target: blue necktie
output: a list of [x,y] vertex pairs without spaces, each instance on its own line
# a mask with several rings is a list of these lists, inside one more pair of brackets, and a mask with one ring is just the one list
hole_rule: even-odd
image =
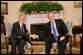
[[54,27],[54,23],[52,23],[53,33],[55,40],[58,41],[57,35],[56,34],[56,29]]

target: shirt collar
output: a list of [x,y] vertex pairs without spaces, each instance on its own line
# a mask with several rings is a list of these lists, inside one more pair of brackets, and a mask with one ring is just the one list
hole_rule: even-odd
[[[53,21],[54,25],[55,23],[55,21]],[[52,24],[52,22],[50,23]]]
[[22,25],[21,21],[20,23],[19,21],[20,27]]

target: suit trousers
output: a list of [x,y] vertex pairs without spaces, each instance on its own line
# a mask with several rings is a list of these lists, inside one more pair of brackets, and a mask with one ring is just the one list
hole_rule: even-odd
[[[45,50],[46,54],[50,54],[50,50],[51,50],[52,43],[56,42],[53,36],[46,38],[45,43]],[[58,40],[57,44],[58,42],[58,50],[59,48],[58,54],[64,54],[65,52],[66,43],[65,39],[60,42]]]
[[11,43],[11,48],[12,54],[16,54],[16,49],[17,45],[18,47],[19,54],[23,54],[24,44],[25,46],[25,41],[22,39],[13,39]]

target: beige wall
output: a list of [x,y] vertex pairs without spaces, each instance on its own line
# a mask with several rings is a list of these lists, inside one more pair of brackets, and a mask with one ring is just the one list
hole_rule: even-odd
[[74,25],[80,25],[82,22],[82,8],[74,8],[74,1],[59,1],[59,3],[61,3],[64,7],[64,17],[65,21],[72,21]]

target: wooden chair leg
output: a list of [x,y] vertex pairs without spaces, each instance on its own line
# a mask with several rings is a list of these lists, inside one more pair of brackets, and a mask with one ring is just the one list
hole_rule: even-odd
[[67,47],[66,45],[65,51],[68,52]]
[[71,37],[70,42],[70,48],[69,51],[70,49],[69,54],[72,54],[72,36],[69,37]]
[[6,44],[6,52],[8,55],[8,48],[9,50],[8,44],[7,40],[8,42],[8,38],[6,37],[5,36]]
[[33,54],[33,49],[31,49],[31,54]]

